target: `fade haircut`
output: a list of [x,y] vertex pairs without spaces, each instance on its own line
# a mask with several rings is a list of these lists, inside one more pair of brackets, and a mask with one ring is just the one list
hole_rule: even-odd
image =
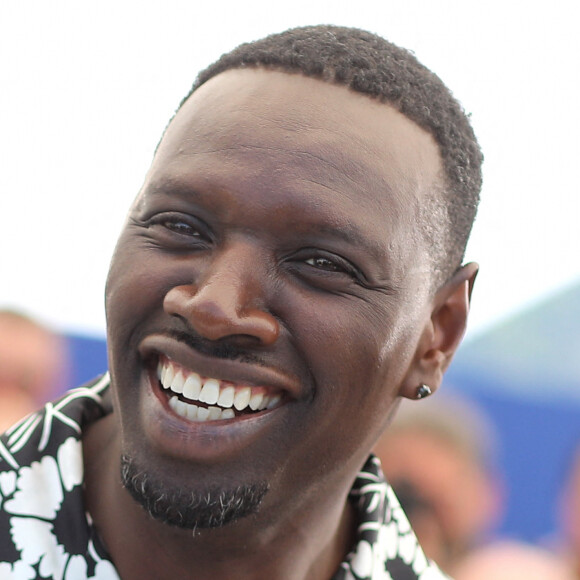
[[433,272],[432,285],[434,289],[441,285],[460,267],[477,209],[482,179],[481,173],[482,155],[471,125],[462,107],[439,78],[419,62],[412,53],[389,42],[379,36],[360,29],[326,25],[319,25],[291,29],[253,42],[243,44],[222,56],[199,74],[191,90],[181,103],[180,108],[191,94],[211,78],[230,69],[259,68],[301,74],[334,84],[342,85],[392,106],[432,135],[439,147],[444,171],[440,186],[435,188],[415,209],[418,226],[429,250]]

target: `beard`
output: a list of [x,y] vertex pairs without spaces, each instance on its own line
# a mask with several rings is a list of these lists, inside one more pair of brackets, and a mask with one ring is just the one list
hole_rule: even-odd
[[153,518],[171,526],[189,530],[219,528],[253,514],[257,513],[264,497],[268,490],[268,484],[264,482],[248,485],[242,485],[232,488],[225,488],[217,486],[191,489],[171,485],[162,478],[140,469],[135,459],[127,455],[121,457],[121,477],[123,485],[137,503],[141,505]]

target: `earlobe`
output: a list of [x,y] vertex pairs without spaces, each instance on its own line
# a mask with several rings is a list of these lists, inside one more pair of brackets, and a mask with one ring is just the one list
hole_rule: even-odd
[[399,393],[403,397],[411,399],[424,398],[416,396],[421,385],[427,385],[432,393],[441,385],[443,375],[450,363],[460,343],[465,331],[473,286],[478,270],[478,264],[470,263],[461,268],[447,283],[438,290],[433,299],[431,316],[426,324],[418,344],[413,363],[405,380],[401,386]]

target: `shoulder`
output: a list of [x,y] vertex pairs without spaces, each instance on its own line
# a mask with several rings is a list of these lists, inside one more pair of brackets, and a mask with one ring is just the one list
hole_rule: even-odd
[[40,411],[25,418],[6,432],[0,439],[0,577],[62,577],[64,570],[85,571],[78,576],[74,571],[70,577],[87,577],[87,572],[99,570],[100,578],[117,578],[114,569],[94,537],[94,530],[84,508],[83,495],[83,457],[81,437],[86,426],[107,412],[106,396],[108,377],[104,376],[90,384],[68,392],[60,399],[47,405]]
[[66,392],[60,399],[48,403],[37,412],[27,416],[7,430],[0,438],[0,471],[9,468],[14,469],[40,459],[45,455],[55,455],[62,442],[71,437],[75,440],[80,440],[83,430],[86,426],[110,411],[108,399],[109,378],[108,373],[83,386]]

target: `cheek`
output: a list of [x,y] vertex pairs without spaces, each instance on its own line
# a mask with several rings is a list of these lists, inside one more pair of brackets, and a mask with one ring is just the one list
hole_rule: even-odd
[[150,309],[152,305],[159,302],[158,293],[153,289],[150,277],[136,267],[123,268],[119,265],[112,266],[107,284],[105,305],[109,335],[109,339],[113,342],[126,339],[145,312]]
[[296,334],[304,338],[300,341],[307,349],[303,353],[306,358],[314,357],[314,364],[321,365],[325,372],[339,381],[364,386],[365,391],[395,382],[405,371],[413,350],[409,345],[411,331],[404,324],[405,317],[391,311],[381,302],[372,303],[356,298],[336,298],[329,301],[305,302],[299,306],[294,304],[293,311],[307,313],[296,321]]
[[409,361],[404,343],[398,341],[392,336],[403,336],[405,332],[399,331],[397,317],[385,307],[385,303],[373,303],[353,297],[327,297],[316,300],[309,294],[300,296],[287,296],[285,317],[301,358],[307,363],[315,385],[315,398],[328,411],[323,421],[333,422],[339,420],[345,429],[360,429],[361,416],[370,428],[377,424],[377,431],[382,428],[397,395],[400,384],[408,369]]
[[139,323],[145,314],[150,315],[154,311],[162,312],[164,298],[167,292],[184,278],[184,268],[174,263],[158,252],[142,247],[135,241],[125,241],[122,236],[113,257],[106,285],[105,302],[108,326],[114,332],[120,332],[124,334]]

